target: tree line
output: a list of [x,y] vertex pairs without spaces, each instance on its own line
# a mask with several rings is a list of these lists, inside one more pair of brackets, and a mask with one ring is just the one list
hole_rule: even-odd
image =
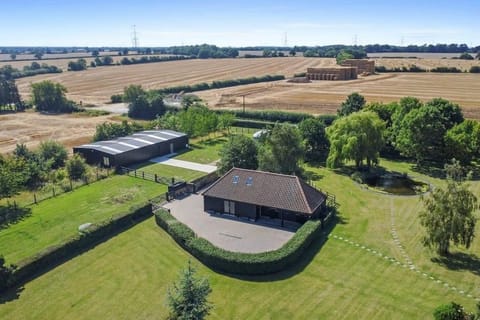
[[63,71],[55,65],[49,65],[44,63],[40,64],[37,62],[32,62],[30,65],[24,66],[22,70],[15,68],[10,65],[6,65],[0,68],[0,78],[2,77],[8,79],[15,79],[19,78],[32,76],[40,74],[55,73],[60,73]]

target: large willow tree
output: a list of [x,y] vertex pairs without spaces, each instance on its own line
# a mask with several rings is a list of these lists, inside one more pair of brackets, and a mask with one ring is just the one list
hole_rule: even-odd
[[354,160],[356,166],[360,167],[365,159],[368,167],[378,162],[379,153],[385,144],[384,138],[385,124],[376,113],[370,111],[354,112],[346,117],[342,117],[335,121],[332,126],[327,128],[327,134],[330,144],[330,151],[327,160],[327,166],[331,168],[339,167],[346,161]]

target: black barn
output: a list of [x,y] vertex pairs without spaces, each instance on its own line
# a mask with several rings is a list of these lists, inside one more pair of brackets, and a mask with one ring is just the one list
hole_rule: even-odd
[[286,175],[245,169],[233,168],[203,192],[204,200],[204,210],[217,213],[229,214],[241,217],[245,217],[255,220],[264,217],[298,222],[302,223],[311,218],[322,218],[326,204],[326,195],[306,183],[297,176]]
[[186,134],[170,130],[148,130],[136,133],[129,136],[118,138],[114,140],[96,142],[79,146],[73,148],[73,152],[81,154],[89,164],[97,164],[106,167],[110,167],[125,166],[134,163],[145,161],[152,158],[177,152],[185,148],[188,144],[188,137]]

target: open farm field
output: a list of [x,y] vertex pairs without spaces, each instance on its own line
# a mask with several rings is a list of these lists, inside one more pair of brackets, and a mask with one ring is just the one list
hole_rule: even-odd
[[245,96],[245,104],[248,109],[268,110],[266,109],[306,112],[314,114],[334,114],[346,97],[353,92],[358,92],[364,96],[368,102],[384,102],[397,101],[404,96],[413,96],[425,100],[440,97],[453,101],[461,106],[466,117],[480,120],[480,74],[474,74],[400,73],[389,73],[370,76],[348,81],[317,81],[301,84],[279,81],[272,83],[261,83],[235,87],[198,92],[197,95],[206,100],[211,108],[231,108],[238,109],[242,108],[243,100],[242,96]]
[[[410,197],[389,196],[361,188],[347,176],[319,167],[305,166],[306,170],[312,173],[316,186],[336,195],[339,203],[340,220],[326,240],[318,239],[296,265],[282,272],[268,276],[238,277],[216,273],[200,263],[187,253],[150,219],[42,275],[7,295],[0,304],[0,317],[7,319],[133,319],[165,318],[168,312],[165,302],[167,290],[177,278],[179,272],[191,259],[201,275],[208,277],[213,291],[210,299],[214,306],[210,319],[431,319],[434,308],[441,304],[455,301],[474,311],[475,299],[480,299],[480,279],[478,273],[480,242],[477,237],[468,252],[452,248],[453,263],[448,265],[433,261],[434,255],[421,245],[422,230],[417,216],[421,206],[418,196]],[[443,181],[412,171],[412,166],[406,163],[381,160],[381,164],[391,170],[404,171],[436,185]],[[475,180],[471,189],[479,196],[480,183]],[[397,237],[391,236],[394,229]]]
[[[85,52],[71,52],[67,53],[53,53],[49,54],[47,53],[43,55],[41,60],[36,59],[33,54],[16,54],[16,60],[28,60],[40,62],[43,60],[54,59],[59,59],[63,58],[68,59],[72,59],[80,57],[91,56],[91,53]],[[1,63],[12,61],[16,61],[11,59],[10,54],[2,53],[0,55],[0,59]],[[119,55],[117,51],[102,51],[98,53],[100,56],[104,56],[108,55],[113,56]]]
[[21,94],[25,99],[30,94],[30,83],[46,80],[62,83],[68,90],[67,96],[73,100],[86,103],[101,104],[109,101],[112,94],[122,93],[124,87],[133,84],[139,84],[148,89],[158,89],[175,85],[192,84],[217,80],[225,80],[272,74],[283,75],[290,77],[299,72],[305,72],[307,67],[315,67],[335,64],[334,59],[319,59],[294,57],[295,58],[269,58],[247,59],[202,59],[131,65],[91,68],[85,71],[75,72],[66,72],[59,74],[50,74],[18,79],[17,83]]
[[409,67],[415,65],[424,69],[428,70],[432,69],[436,67],[455,67],[463,71],[468,72],[472,66],[480,66],[480,60],[467,60],[453,59],[431,58],[391,58],[387,57],[377,58],[374,59],[377,66],[384,66],[389,69],[405,67]]
[[96,125],[108,121],[112,121],[111,116],[88,117],[84,116],[64,114],[65,115],[47,115],[29,111],[20,113],[0,114],[0,153],[5,153],[12,152],[15,148],[17,144],[22,143],[26,144],[28,148],[35,148],[42,141],[52,139],[60,142],[68,148],[85,143],[90,142],[92,137],[95,132]]

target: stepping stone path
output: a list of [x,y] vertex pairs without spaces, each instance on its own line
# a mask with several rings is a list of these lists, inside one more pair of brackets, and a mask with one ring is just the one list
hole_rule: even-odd
[[390,200],[390,204],[391,210],[390,209],[391,223],[391,233],[393,240],[395,244],[399,250],[405,261],[410,267],[411,269],[415,269],[415,267],[411,259],[406,252],[399,238],[396,230],[395,219],[394,208],[393,203],[393,199]]
[[334,234],[330,234],[328,237],[332,239],[338,240],[350,245],[355,248],[360,250],[364,250],[365,252],[386,260],[388,260],[395,265],[405,268],[430,280],[463,296],[473,299],[478,302],[480,301],[480,297],[474,297],[473,295],[462,290],[457,289],[456,287],[433,276],[421,271],[411,264],[406,264],[399,261],[394,258],[381,253],[378,250],[372,249],[365,245],[353,241],[345,237]]

